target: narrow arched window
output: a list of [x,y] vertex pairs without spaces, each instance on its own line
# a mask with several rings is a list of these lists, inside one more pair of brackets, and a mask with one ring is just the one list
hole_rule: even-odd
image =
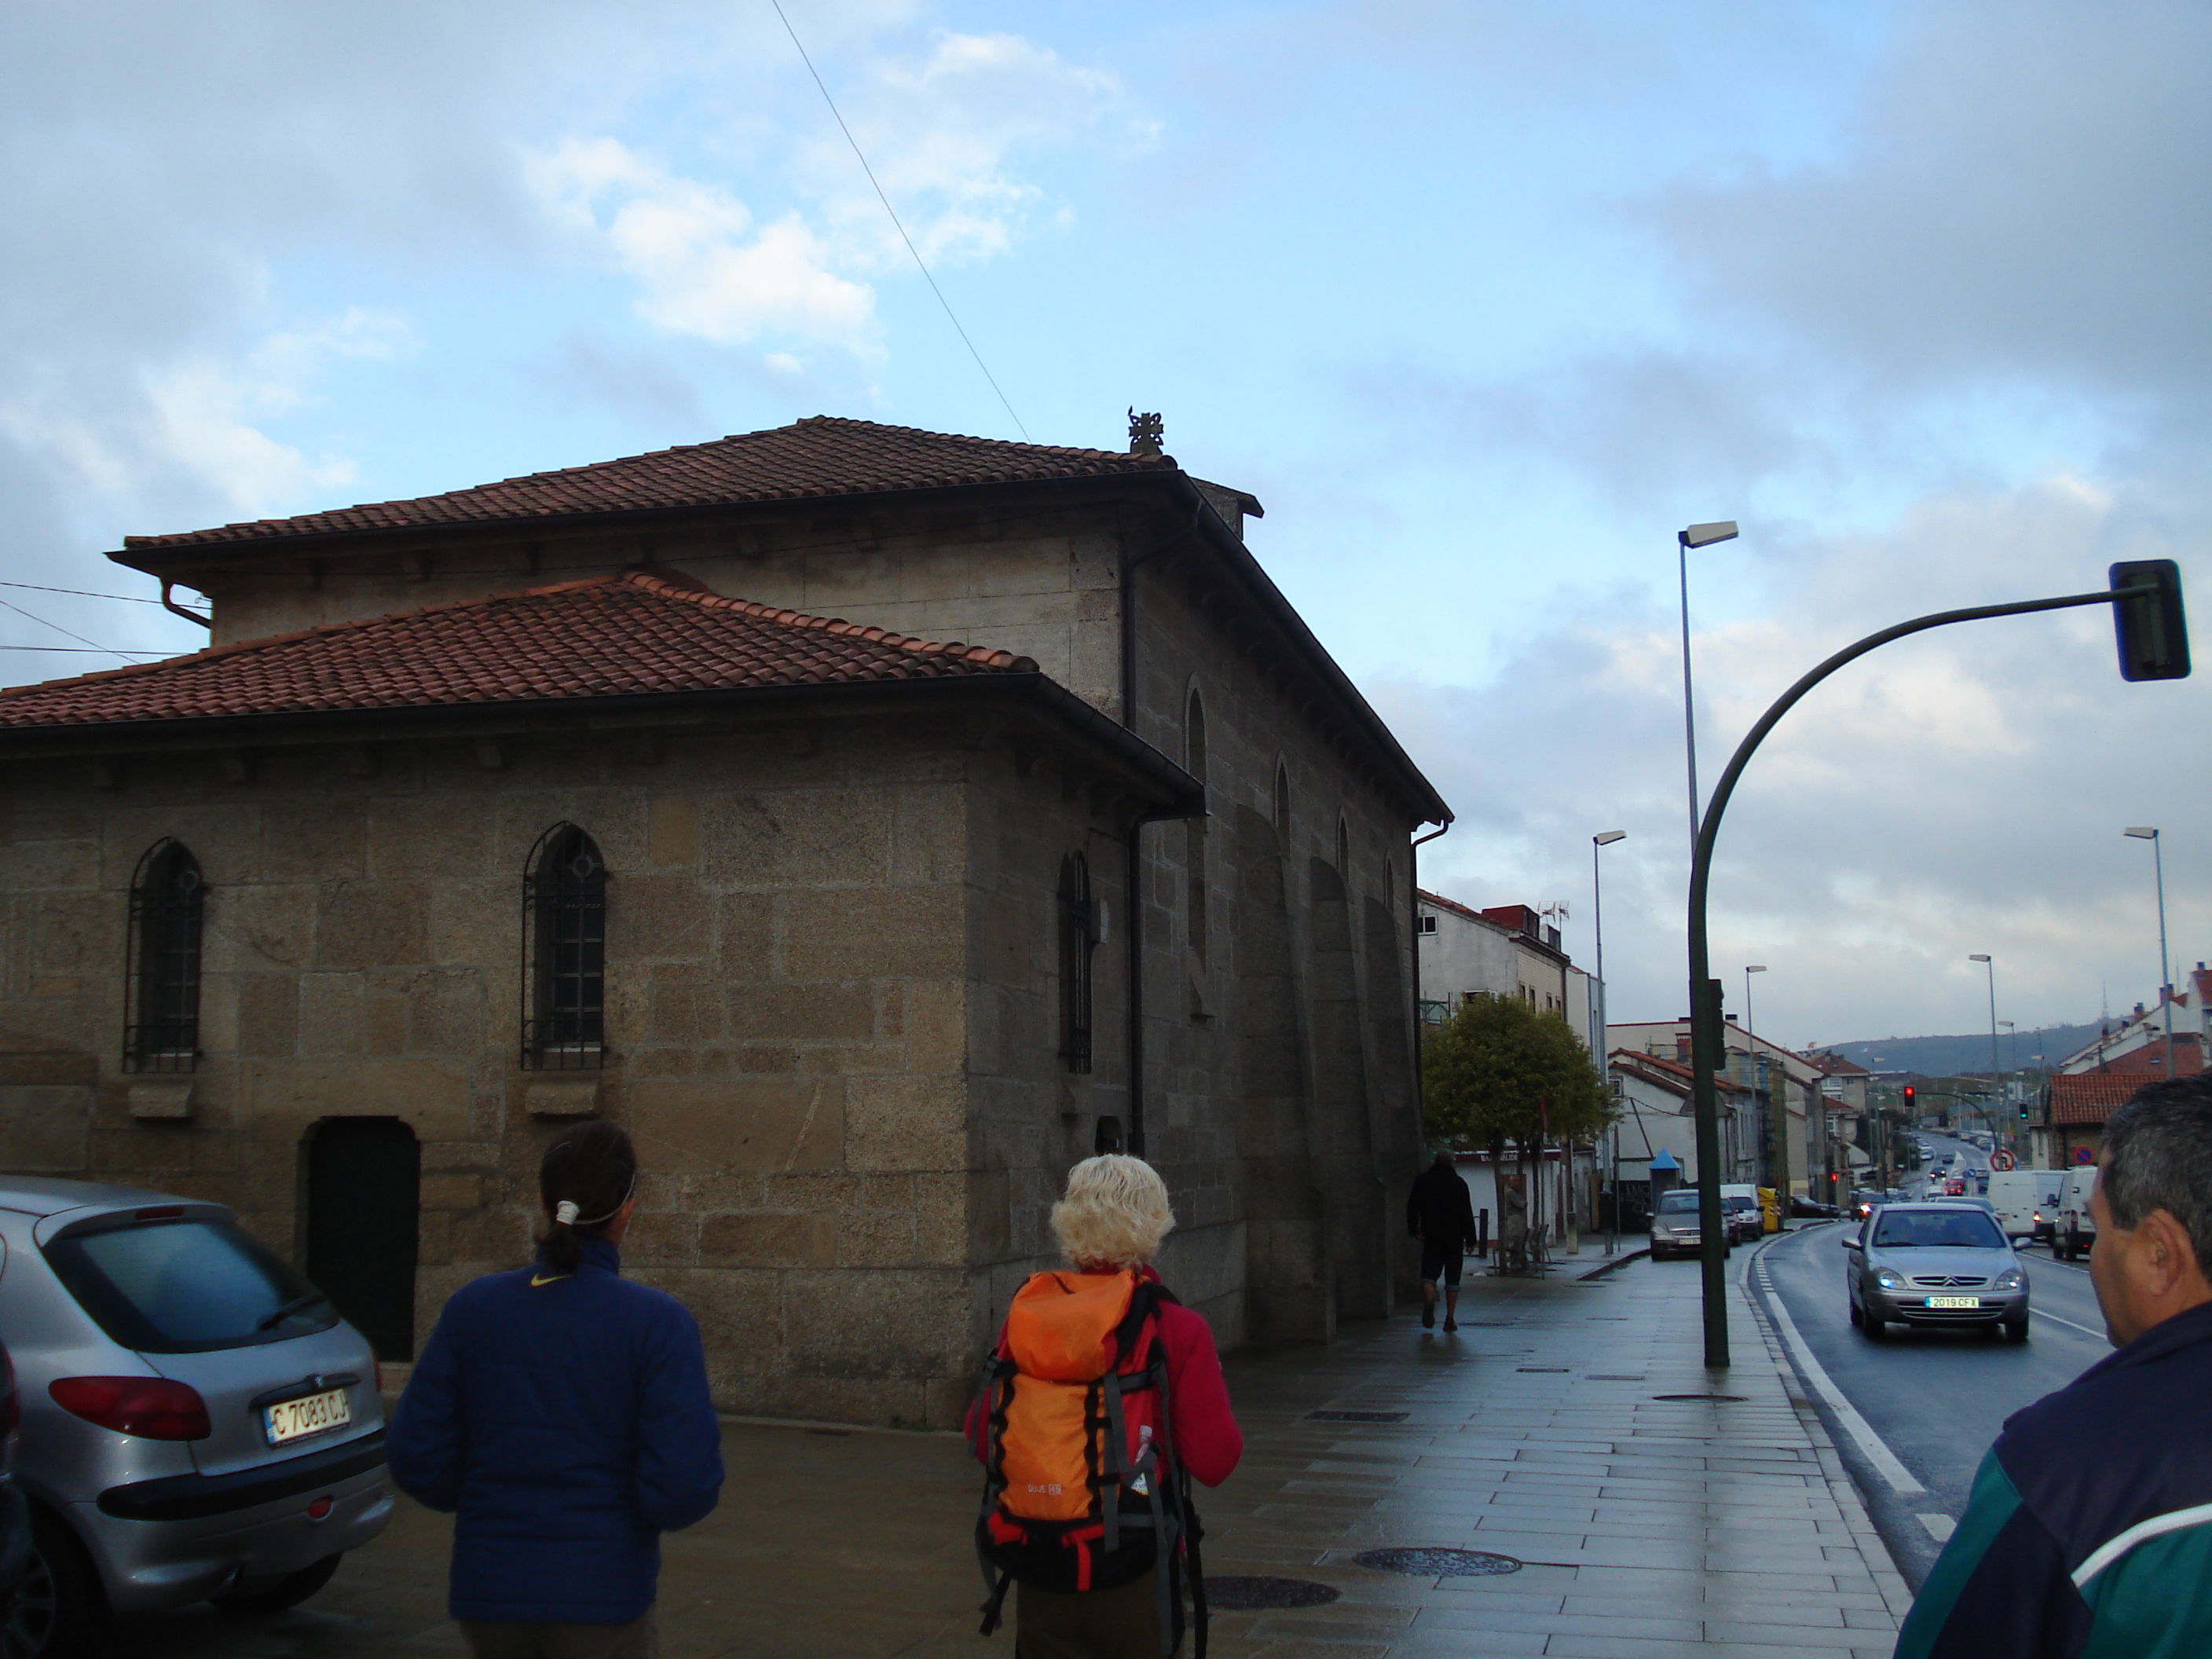
[[1071,1073],[1089,1073],[1092,1068],[1092,956],[1097,942],[1097,915],[1091,891],[1087,860],[1082,852],[1068,854],[1062,860],[1058,896],[1062,1000],[1062,1029],[1060,1054]]
[[198,862],[182,843],[165,838],[143,854],[133,877],[128,935],[127,1010],[124,1062],[126,1070],[142,1072],[189,1072],[195,1068],[198,1054],[198,1024],[205,884]]
[[1290,828],[1291,801],[1290,783],[1285,763],[1279,759],[1274,772],[1272,805],[1273,823],[1279,840],[1286,848]]
[[526,866],[523,902],[524,939],[523,979],[525,1001],[521,1060],[526,1068],[569,1069],[596,1067],[604,1062],[605,951],[607,873],[599,850],[586,831],[564,822],[542,835]]
[[[1208,927],[1206,818],[1199,817],[1186,821],[1187,913],[1190,951],[1202,965],[1207,958]],[[1202,787],[1207,783],[1207,738],[1203,703],[1195,686],[1188,696],[1186,727],[1186,769]]]
[[1336,869],[1348,888],[1350,884],[1350,854],[1348,825],[1346,819],[1340,814],[1336,832]]

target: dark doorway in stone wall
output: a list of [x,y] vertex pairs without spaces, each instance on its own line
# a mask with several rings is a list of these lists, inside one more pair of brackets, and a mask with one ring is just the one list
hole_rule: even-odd
[[420,1153],[416,1136],[404,1122],[396,1118],[350,1117],[323,1120],[309,1132],[306,1202],[306,1269],[312,1281],[331,1297],[343,1315],[362,1332],[383,1361],[410,1361],[413,1358]]

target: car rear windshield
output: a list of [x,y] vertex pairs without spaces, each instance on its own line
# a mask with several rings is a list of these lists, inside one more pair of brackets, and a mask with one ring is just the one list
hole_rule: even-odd
[[1723,1194],[1723,1200],[1725,1208],[1733,1211],[1747,1211],[1758,1207],[1756,1200],[1749,1196],[1740,1194]]
[[1880,1248],[1930,1247],[2005,1249],[2008,1242],[1989,1213],[1978,1209],[1959,1208],[1944,1211],[1884,1211],[1877,1225],[1874,1243]]
[[1698,1208],[1698,1194],[1693,1191],[1679,1189],[1662,1194],[1657,1202],[1656,1213],[1666,1214],[1693,1212]]
[[132,1350],[159,1354],[204,1352],[283,1340],[327,1328],[337,1322],[337,1310],[296,1271],[231,1224],[212,1220],[190,1219],[129,1225],[67,1236],[45,1246],[45,1255],[63,1284],[112,1339]]

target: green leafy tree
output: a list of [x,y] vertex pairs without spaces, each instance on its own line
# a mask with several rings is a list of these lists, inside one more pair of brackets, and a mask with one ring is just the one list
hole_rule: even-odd
[[1609,1121],[1610,1108],[1587,1046],[1559,1012],[1538,1011],[1521,999],[1490,996],[1468,998],[1422,1045],[1425,1127],[1431,1139],[1468,1149],[1487,1148],[1496,1154],[1509,1140],[1528,1148],[1542,1140],[1589,1140]]

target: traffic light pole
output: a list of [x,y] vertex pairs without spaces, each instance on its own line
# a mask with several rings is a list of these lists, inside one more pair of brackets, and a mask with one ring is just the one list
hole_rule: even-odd
[[[2138,611],[2172,593],[2172,620],[2160,642],[2166,654],[2145,671],[2141,656],[2131,659],[2130,614],[2126,607],[2120,611],[2122,672],[2126,678],[2175,678],[2189,672],[2185,634],[2180,629],[2178,578],[2168,575],[2166,586],[2151,580],[2138,565],[2114,567],[2115,586],[2105,591],[1948,611],[1917,617],[1870,635],[1830,657],[1797,681],[1770,707],[1741,741],[1717,782],[1698,825],[1691,870],[1687,921],[1696,1146],[1698,1163],[1705,1360],[1708,1368],[1726,1369],[1730,1363],[1726,1298],[1725,1255],[1727,1242],[1723,1228],[1717,1097],[1715,1081],[1723,1038],[1719,987],[1711,977],[1707,912],[1710,871],[1719,827],[1734,789],[1753,754],[1781,719],[1816,685],[1848,664],[1889,642],[1936,628],[1967,622],[2098,605],[2132,605]],[[2166,665],[2178,656],[2179,672]]]

